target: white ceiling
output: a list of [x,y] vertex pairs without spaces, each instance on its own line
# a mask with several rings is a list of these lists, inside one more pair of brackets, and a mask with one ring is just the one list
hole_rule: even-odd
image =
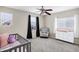
[[[41,6],[8,6],[6,7],[17,9],[25,11],[32,12],[37,14],[41,13],[40,12],[39,13],[37,9],[41,8]],[[45,9],[49,9],[49,8],[53,9],[53,11],[49,13],[54,13],[63,11],[72,9],[79,8],[78,6],[44,6]]]

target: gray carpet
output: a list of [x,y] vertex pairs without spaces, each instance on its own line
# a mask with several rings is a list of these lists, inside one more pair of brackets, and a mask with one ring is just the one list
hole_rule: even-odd
[[32,52],[78,52],[79,50],[79,46],[78,46],[71,44],[63,42],[58,40],[52,39],[40,38],[36,38],[38,39],[31,39],[32,45],[31,43],[32,47]]

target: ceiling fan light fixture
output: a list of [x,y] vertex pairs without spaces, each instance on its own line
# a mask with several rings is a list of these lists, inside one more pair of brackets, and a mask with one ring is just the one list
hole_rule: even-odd
[[43,7],[42,5],[40,9],[37,9],[41,11],[40,15],[44,14],[51,15],[48,11],[54,11],[51,9],[44,9],[44,5]]

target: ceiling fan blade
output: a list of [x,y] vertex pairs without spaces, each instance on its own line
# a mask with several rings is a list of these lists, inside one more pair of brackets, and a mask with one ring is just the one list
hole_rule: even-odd
[[49,12],[45,12],[46,14],[51,15]]
[[44,11],[54,11],[51,9],[47,9]]
[[43,11],[41,11],[40,15],[44,14],[43,13]]

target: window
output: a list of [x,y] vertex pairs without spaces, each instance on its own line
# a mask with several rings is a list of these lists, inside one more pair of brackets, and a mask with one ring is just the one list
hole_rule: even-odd
[[58,18],[56,16],[55,21],[55,27],[54,32],[56,33],[57,30],[63,30],[61,29],[72,31],[74,32],[75,30],[74,31],[75,25],[75,23],[76,19],[75,21],[74,16],[70,17]]
[[33,30],[36,30],[36,17],[33,17],[32,15],[31,20],[31,26]]

